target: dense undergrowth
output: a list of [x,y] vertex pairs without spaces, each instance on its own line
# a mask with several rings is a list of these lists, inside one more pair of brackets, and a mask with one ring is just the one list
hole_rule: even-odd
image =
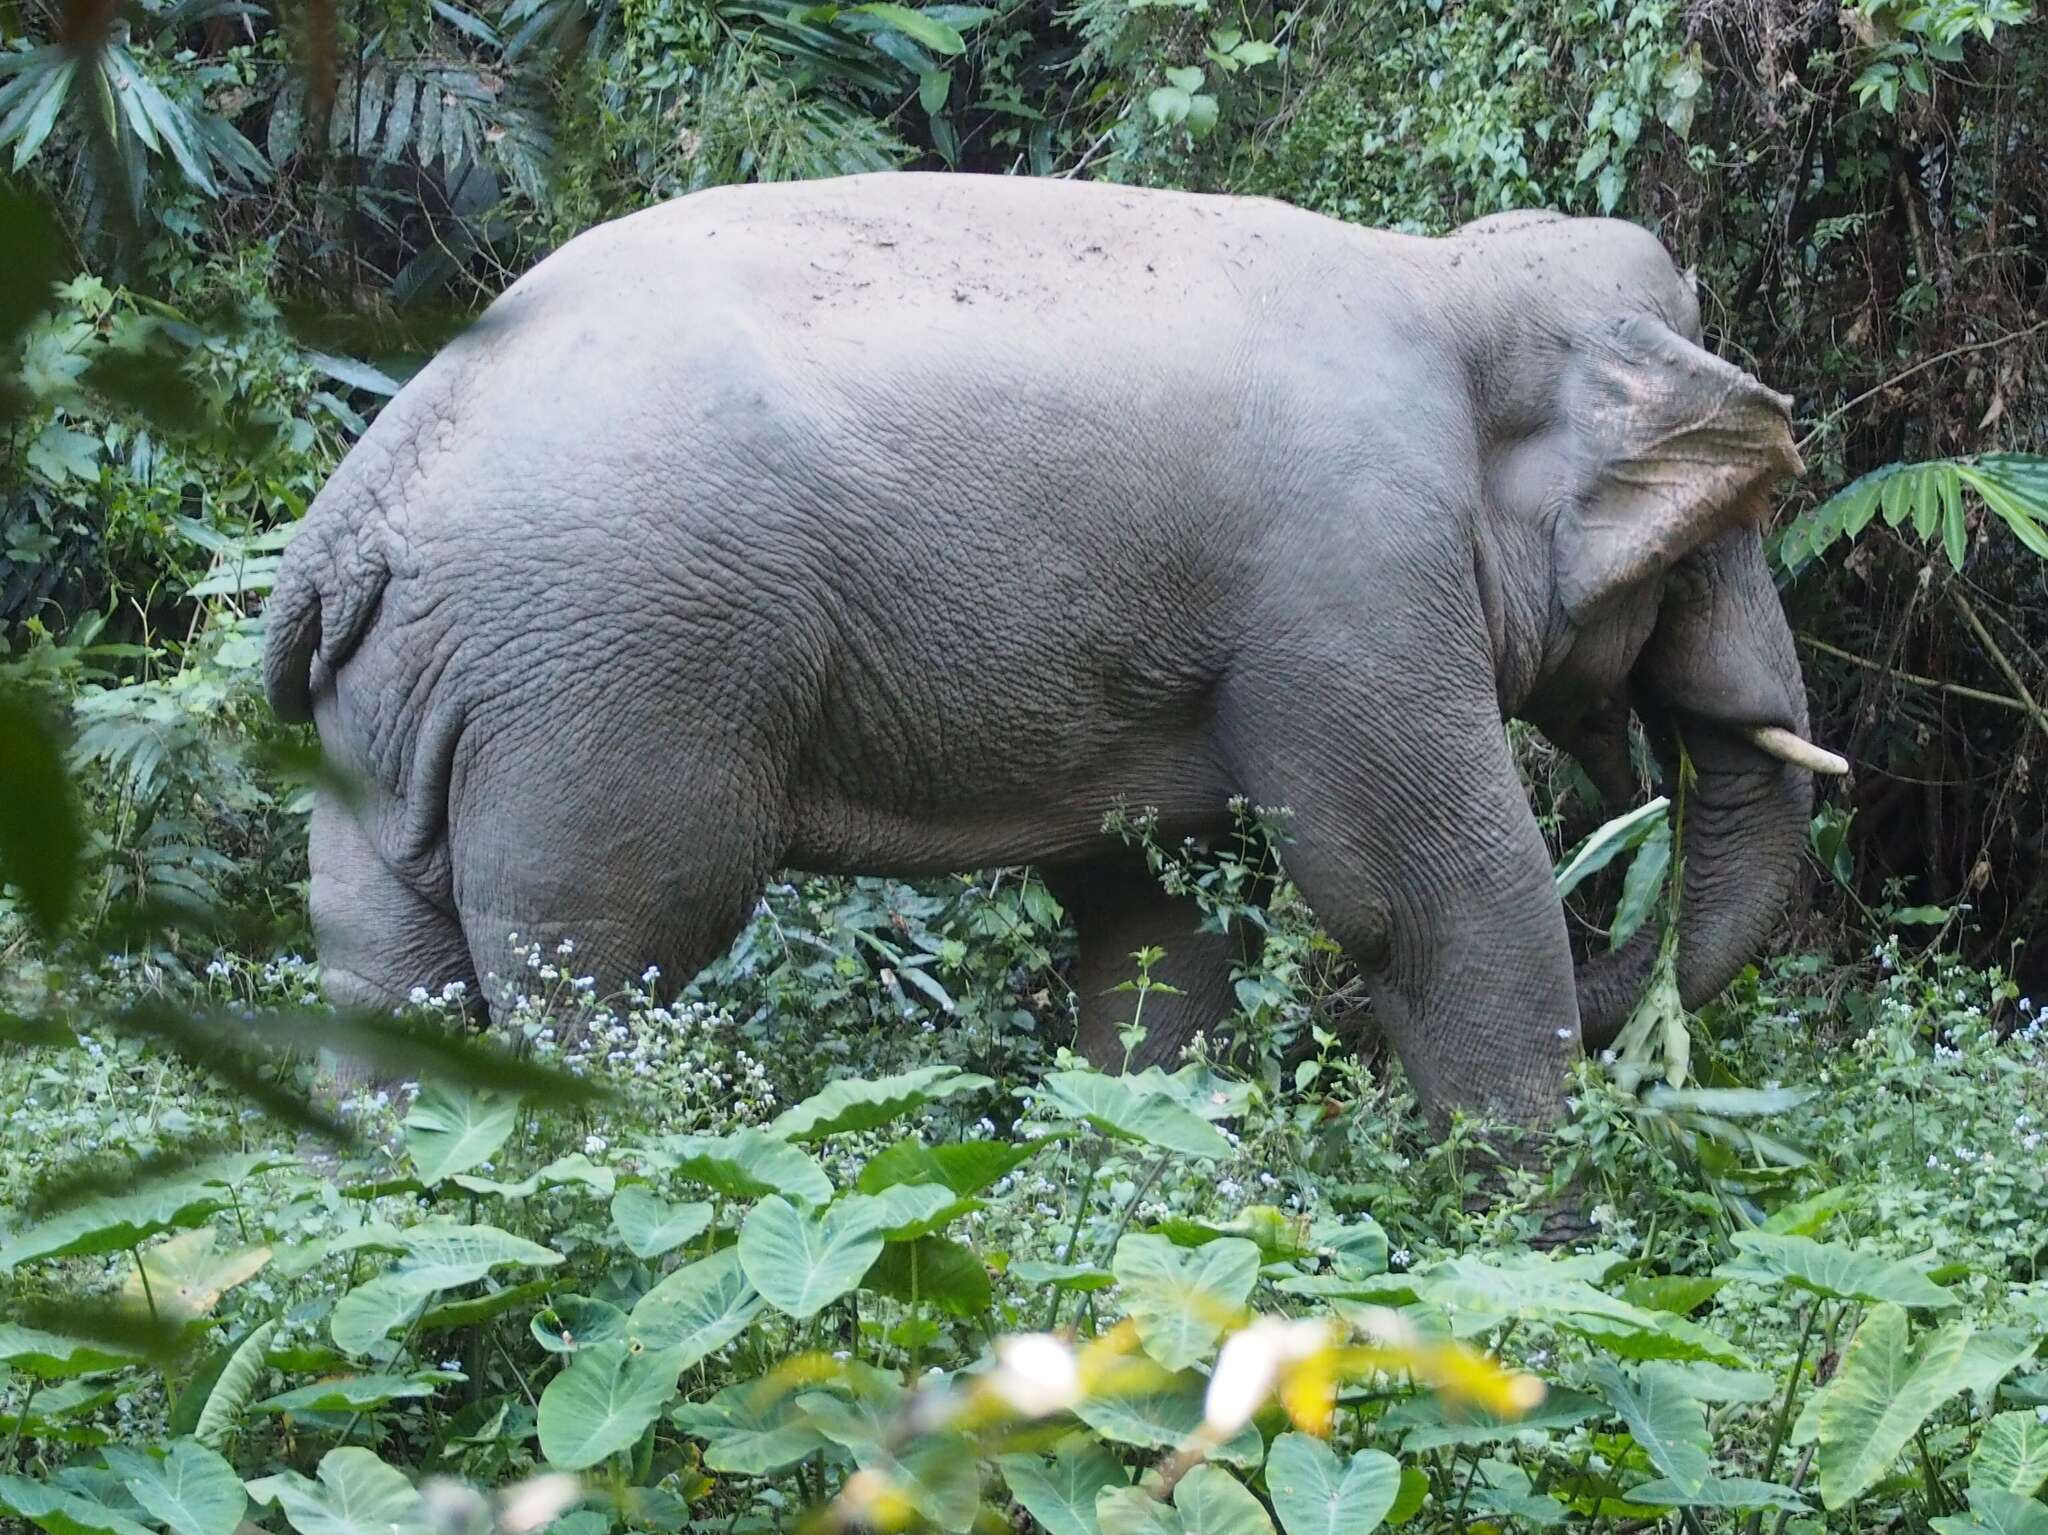
[[[1625,1094],[1597,1062],[1584,1065],[1554,1174],[1591,1208],[1596,1239],[1566,1252],[1528,1250],[1542,1188],[1479,1206],[1484,1149],[1463,1127],[1433,1139],[1369,1050],[1338,1046],[1277,914],[1269,968],[1247,978],[1266,1011],[1171,1074],[1105,1077],[1065,1055],[1056,908],[1026,879],[920,889],[878,881],[779,888],[729,961],[677,1004],[592,994],[569,946],[520,948],[522,1002],[495,1031],[511,1052],[605,1090],[578,1102],[434,1078],[359,1089],[338,1105],[355,1138],[342,1150],[280,1130],[199,1071],[117,1029],[7,1055],[3,1195],[23,1214],[0,1253],[8,1281],[5,1506],[49,1530],[231,1535],[240,1520],[308,1535],[484,1529],[1022,1528],[1067,1535],[1204,1532],[1641,1528],[2040,1530],[2048,1465],[2048,1030],[2005,978],[1891,943],[1849,969],[1795,956],[1746,982],[1693,1027],[1694,1087]],[[317,984],[306,961],[217,959],[188,983],[141,954],[61,979],[77,997],[295,1017]],[[132,1170],[38,1216],[51,1177],[85,1153]],[[419,1014],[461,1032],[461,997],[419,998]],[[313,1084],[317,1061],[284,1059],[276,1080]],[[86,1314],[64,1299],[84,1292],[121,1301]]]

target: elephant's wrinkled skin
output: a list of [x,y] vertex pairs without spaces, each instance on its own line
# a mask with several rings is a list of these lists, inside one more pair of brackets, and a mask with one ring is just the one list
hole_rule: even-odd
[[[1271,203],[1018,179],[899,175],[704,192],[591,231],[524,277],[389,405],[305,519],[270,604],[269,696],[370,785],[354,806],[323,798],[312,825],[313,919],[330,992],[368,1003],[506,968],[506,936],[576,939],[576,966],[610,987],[654,964],[679,982],[726,946],[776,866],[908,874],[1033,861],[1077,917],[1086,1049],[1116,1059],[1112,984],[1140,943],[1161,942],[1186,1001],[1149,1003],[1153,1056],[1226,1007],[1229,957],[1102,835],[1113,803],[1158,806],[1168,836],[1220,830],[1231,794],[1294,811],[1288,869],[1328,929],[1374,978],[1376,1007],[1425,1102],[1541,1120],[1555,1113],[1582,1019],[1560,900],[1501,727],[1515,713],[1609,764],[1631,703],[1699,765],[1688,836],[1684,992],[1695,1003],[1725,983],[1767,931],[1795,877],[1811,779],[1748,742],[1747,728],[1806,729],[1803,683],[1754,529],[1770,482],[1797,469],[1783,398],[1701,350],[1692,291],[1655,238],[1627,224],[1508,214],[1434,240],[1373,233]],[[1589,1023],[1610,1031],[1640,952],[1585,978]]]

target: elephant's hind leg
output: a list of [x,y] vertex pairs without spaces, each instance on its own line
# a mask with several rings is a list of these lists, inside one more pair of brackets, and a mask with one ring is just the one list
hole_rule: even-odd
[[353,809],[323,789],[313,812],[310,830],[311,889],[310,910],[321,964],[323,992],[340,1006],[386,1010],[403,1004],[416,987],[437,994],[451,982],[463,982],[471,999],[477,995],[477,979],[463,933],[452,910],[430,899],[385,862],[357,818],[370,812],[370,790]]
[[643,986],[660,996],[672,995],[729,945],[751,911],[783,848],[781,801],[757,792],[769,777],[716,748],[679,753],[657,767],[634,755],[573,752],[557,746],[504,760],[504,769],[466,787],[453,820],[456,903],[493,1007],[567,987],[598,999]]
[[[1146,1035],[1128,1059],[1132,1069],[1159,1064],[1171,1069],[1197,1031],[1215,1032],[1236,1010],[1233,969],[1256,958],[1257,935],[1248,930],[1223,934],[1202,930],[1202,911],[1191,897],[1169,895],[1138,854],[1121,853],[1083,864],[1043,870],[1046,883],[1075,926],[1078,942],[1077,971],[1080,1017],[1076,1049],[1099,1068],[1117,1070],[1126,1063],[1122,1032],[1137,1015]],[[1143,996],[1122,986],[1136,983],[1140,968],[1133,954],[1148,947],[1165,951],[1150,970],[1150,980],[1163,986]]]

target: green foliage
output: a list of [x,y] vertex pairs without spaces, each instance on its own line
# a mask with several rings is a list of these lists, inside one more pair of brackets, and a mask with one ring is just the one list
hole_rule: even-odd
[[1886,527],[1898,528],[1909,522],[1914,535],[1930,545],[1938,540],[1952,567],[1961,571],[1969,555],[1972,534],[1963,490],[1967,488],[2033,554],[2048,559],[2048,457],[2022,453],[1985,454],[1971,459],[1892,464],[1864,475],[1786,527],[1779,543],[1779,559],[1795,572],[1840,539],[1854,540],[1882,513]]

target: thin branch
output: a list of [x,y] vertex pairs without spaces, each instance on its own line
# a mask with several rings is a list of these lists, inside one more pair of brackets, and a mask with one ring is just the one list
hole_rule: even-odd
[[2044,736],[2048,738],[2048,714],[2033,697],[2012,661],[1996,643],[1970,603],[1956,584],[1949,583],[1947,593],[1968,626],[2025,705],[2027,711]]
[[2038,706],[2027,701],[1897,669],[1811,637],[1802,634],[1797,637],[1800,643],[1817,652],[1858,666],[1895,680],[2025,714],[2038,714]]
[[1801,453],[1832,423],[1859,405],[1881,394],[1923,371],[1951,359],[2024,339],[2048,328],[2048,318],[2025,328],[1988,340],[1957,346],[1922,360],[1856,396],[1822,416],[1796,446]]

